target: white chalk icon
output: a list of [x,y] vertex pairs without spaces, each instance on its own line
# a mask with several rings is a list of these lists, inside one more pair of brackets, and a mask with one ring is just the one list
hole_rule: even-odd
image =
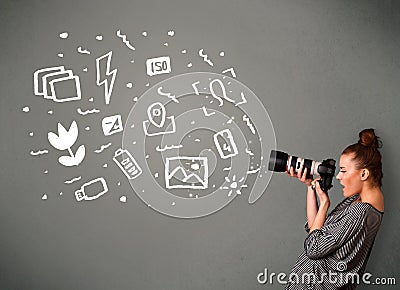
[[42,77],[46,75],[54,72],[61,72],[65,71],[65,70],[64,66],[57,66],[55,67],[51,67],[39,69],[34,72],[34,78],[33,76],[34,84],[34,94],[40,96],[44,96],[43,89],[43,84]]
[[117,36],[117,37],[121,38],[124,44],[130,49],[134,51],[135,49],[136,48],[132,46],[130,42],[131,41],[128,41],[126,36],[125,34],[121,34],[121,30],[117,30],[116,34]]
[[161,152],[163,152],[167,150],[174,149],[179,149],[183,147],[184,146],[180,144],[178,145],[169,145],[171,146],[166,145],[163,147],[161,149],[159,145],[156,146],[156,151]]
[[77,49],[78,53],[85,54],[86,54],[90,55],[90,51],[86,49],[81,47],[80,45]]
[[222,97],[226,100],[232,103],[235,103],[235,101],[227,96],[226,89],[222,81],[218,79],[215,79],[211,81],[209,85],[210,91],[213,97],[217,99],[220,103],[219,106],[222,106],[223,104],[223,100],[215,93],[214,88],[214,83],[218,83],[222,91]]
[[61,156],[58,160],[62,165],[70,167],[71,166],[76,166],[80,164],[84,159],[86,150],[84,145],[79,146],[75,154],[71,148],[75,143],[77,139],[78,135],[78,129],[76,121],[73,121],[70,126],[70,127],[67,131],[62,124],[58,123],[58,135],[52,132],[48,132],[48,140],[51,145],[55,148],[59,150],[68,150],[70,156],[64,155],[66,156]]
[[46,154],[49,152],[47,149],[42,149],[44,150],[39,150],[35,151],[31,150],[30,153],[30,155],[35,156]]
[[181,188],[194,189],[204,189],[208,188],[208,161],[207,157],[184,157],[178,156],[176,157],[169,157],[166,159],[165,170],[165,180],[167,189]]
[[68,32],[63,32],[59,34],[59,36],[61,39],[65,39],[68,38],[69,35]]
[[102,145],[101,146],[99,149],[94,150],[95,153],[101,153],[106,149],[112,145],[112,144],[110,141],[109,143]]
[[52,72],[42,76],[43,90],[43,97],[46,99],[52,99],[55,97],[51,89],[50,82],[59,78],[66,78],[74,76],[71,70],[62,70],[64,71],[60,71]]
[[[96,82],[97,86],[101,86],[104,85],[105,103],[108,105],[110,102],[111,96],[113,89],[116,77],[117,71],[117,69],[110,70],[111,65],[112,51],[109,51],[108,53],[98,58],[96,58]],[[105,70],[101,67],[102,65],[105,66]],[[103,64],[105,61],[105,65]]]
[[72,178],[69,180],[64,181],[65,184],[71,184],[77,181],[81,180],[82,176],[78,176],[73,178]]
[[125,149],[118,148],[115,152],[113,158],[114,161],[123,172],[128,179],[134,179],[138,177],[142,172],[142,170],[135,160],[132,156],[130,152]]
[[236,74],[233,67],[227,69],[221,72],[224,73],[230,72],[233,77],[236,78]]
[[245,152],[251,156],[254,156],[254,154],[250,149],[246,148],[245,151]]
[[151,58],[146,60],[146,71],[147,75],[152,76],[156,75],[169,73],[172,71],[170,57],[168,56],[160,56],[162,57]]
[[102,127],[103,133],[105,136],[109,136],[119,132],[123,131],[122,120],[121,115],[115,115],[111,116],[108,116],[103,118],[102,121]]
[[204,61],[210,65],[211,66],[213,66],[214,65],[212,61],[208,58],[208,55],[204,53],[204,49],[200,49],[198,53],[200,57],[202,57]]
[[235,106],[242,105],[242,104],[246,104],[247,103],[247,99],[245,97],[243,92],[241,92],[241,100],[242,98],[241,102],[235,104]]
[[248,115],[243,115],[242,119],[246,124],[253,134],[257,133],[255,131],[255,129],[253,125],[250,121],[249,117],[246,116]]
[[253,170],[249,170],[248,169],[247,174],[252,174],[256,173],[260,171],[260,168],[258,168]]
[[[79,100],[81,99],[81,93],[80,80],[78,76],[69,76],[67,77],[60,78],[50,81],[49,83],[51,92],[51,96],[54,101],[57,102],[66,102],[70,101]],[[64,96],[61,96],[61,88],[63,88],[68,85],[67,82],[71,88],[70,87],[70,92],[73,92],[73,94],[68,94]]]
[[[176,132],[176,127],[175,120],[174,116],[166,117],[166,111],[164,106],[162,103],[156,102],[149,106],[147,110],[148,120],[143,121],[143,126],[144,132],[146,136],[152,136],[170,134]],[[168,125],[171,124],[171,126]]]
[[98,113],[101,111],[97,109],[96,108],[90,109],[84,111],[83,112],[81,108],[78,108],[77,111],[78,114],[85,116],[85,115]]
[[79,77],[73,74],[72,70],[65,70],[64,66],[58,66],[54,67],[50,67],[36,70],[34,73],[34,91],[35,95],[40,96],[46,99],[50,99],[56,102],[65,102],[77,100],[81,100],[81,90],[80,81]]
[[195,91],[195,94],[198,95],[199,95],[199,92],[197,86],[200,82],[201,81],[197,81],[193,83],[192,82],[192,86]]
[[83,201],[81,200],[89,201],[94,200],[98,198],[108,192],[108,187],[106,181],[103,177],[99,177],[83,184],[79,189],[75,191],[75,197],[77,201]]
[[159,87],[157,91],[159,95],[168,97],[169,98],[176,103],[180,103],[179,102],[176,98],[176,96],[172,94],[167,92],[168,93],[166,93],[162,91],[163,87]]
[[227,158],[236,156],[238,153],[237,147],[234,141],[232,133],[229,129],[225,129],[214,134],[213,139],[218,151],[221,158],[223,159],[227,159]]
[[241,195],[241,188],[247,188],[247,185],[244,184],[240,185],[239,184],[243,182],[245,178],[243,177],[237,181],[236,180],[236,175],[233,175],[232,180],[228,177],[225,177],[225,181],[230,185],[228,186],[224,186],[220,188],[224,189],[228,189],[229,190],[228,195],[229,198],[232,194],[234,191],[237,195]]
[[205,116],[207,117],[211,116],[215,114],[215,112],[208,113],[205,107],[206,106],[202,106],[202,109]]

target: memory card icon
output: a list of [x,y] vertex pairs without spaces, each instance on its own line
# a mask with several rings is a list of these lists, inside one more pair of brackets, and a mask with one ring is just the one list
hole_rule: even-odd
[[120,148],[115,151],[113,159],[114,161],[127,177],[129,179],[134,179],[138,177],[142,172],[142,170],[130,153],[130,152],[125,149]]
[[218,151],[221,158],[223,159],[227,159],[227,158],[236,156],[238,153],[237,147],[234,141],[232,133],[229,129],[225,129],[214,134],[213,139]]
[[83,201],[81,200],[89,201],[94,200],[98,198],[108,192],[108,187],[106,181],[103,177],[99,177],[83,184],[80,189],[78,189],[75,193],[75,197],[77,201]]

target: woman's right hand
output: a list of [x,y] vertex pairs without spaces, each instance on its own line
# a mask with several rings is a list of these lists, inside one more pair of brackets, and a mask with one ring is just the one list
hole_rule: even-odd
[[306,167],[303,173],[303,167],[298,170],[297,175],[294,171],[294,168],[292,167],[291,166],[289,171],[290,172],[286,171],[285,172],[288,176],[295,177],[300,181],[305,184],[309,187],[311,186],[311,182],[313,181],[312,175],[311,178],[307,178],[308,169]]

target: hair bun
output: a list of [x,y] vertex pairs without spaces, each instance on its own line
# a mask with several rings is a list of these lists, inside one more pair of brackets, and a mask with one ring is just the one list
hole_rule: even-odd
[[379,139],[379,137],[375,135],[374,129],[363,129],[359,134],[359,139],[358,143],[364,146],[374,148],[372,149],[377,149],[382,147],[382,143]]

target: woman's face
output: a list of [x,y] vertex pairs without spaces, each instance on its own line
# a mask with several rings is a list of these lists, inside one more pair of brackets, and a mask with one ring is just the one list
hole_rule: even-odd
[[361,178],[362,170],[356,168],[356,164],[353,160],[353,154],[343,154],[340,158],[340,170],[336,177],[340,182],[343,187],[343,193],[344,197],[349,197],[355,194],[360,193],[363,185],[363,182]]

